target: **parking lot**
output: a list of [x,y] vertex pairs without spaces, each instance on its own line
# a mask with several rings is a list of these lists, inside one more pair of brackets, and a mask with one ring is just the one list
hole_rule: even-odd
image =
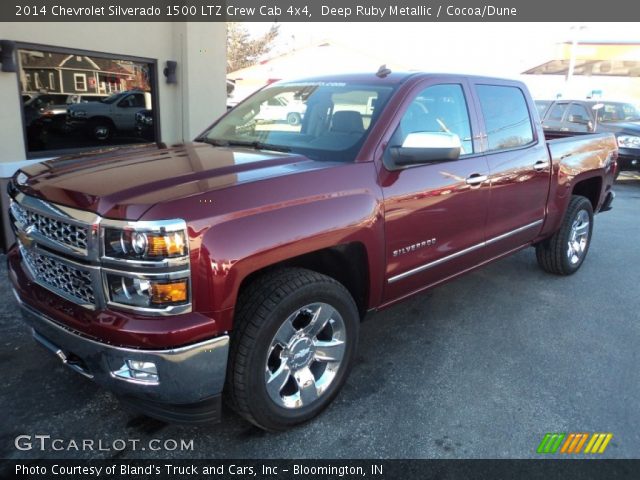
[[[282,434],[263,433],[227,410],[220,425],[192,427],[168,425],[123,411],[112,396],[70,370],[33,342],[21,321],[7,281],[4,257],[0,269],[0,363],[2,371],[0,458],[182,458],[535,458],[538,444],[546,432],[611,432],[614,436],[604,457],[635,458],[640,450],[640,408],[640,348],[640,247],[640,175],[624,174],[615,186],[617,197],[612,211],[597,215],[588,259],[576,276],[562,278],[548,275],[538,268],[532,248],[526,250],[380,313],[363,325],[357,364],[344,390],[326,412],[311,423]],[[140,439],[143,445],[150,439],[193,439],[193,451],[52,451],[18,451],[14,446],[15,437],[22,434],[74,440],[91,439],[111,444],[115,439]]]

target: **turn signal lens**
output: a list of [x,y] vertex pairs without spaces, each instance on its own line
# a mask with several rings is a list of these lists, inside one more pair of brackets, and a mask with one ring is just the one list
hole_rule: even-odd
[[185,243],[183,232],[173,232],[162,235],[148,235],[148,255],[155,257],[168,257],[181,256],[186,254]]
[[115,273],[108,273],[106,277],[109,290],[109,298],[112,302],[135,307],[150,308],[162,308],[166,306],[188,303],[189,298],[189,282],[188,278],[182,278],[177,280],[133,278],[119,275]]
[[155,304],[176,303],[185,302],[188,297],[188,282],[185,280],[181,280],[169,283],[163,283],[155,282],[151,284],[151,303]]

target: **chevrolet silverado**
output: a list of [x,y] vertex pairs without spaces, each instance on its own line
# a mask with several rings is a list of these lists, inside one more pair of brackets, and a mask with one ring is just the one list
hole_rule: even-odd
[[[222,397],[245,419],[266,430],[283,430],[315,417],[336,397],[354,363],[361,319],[374,312],[526,247],[534,247],[541,268],[559,276],[574,274],[585,260],[591,241],[594,214],[611,208],[614,194],[611,188],[616,170],[617,144],[613,134],[597,134],[546,141],[534,103],[524,85],[515,81],[456,75],[380,71],[376,74],[347,75],[272,83],[229,111],[192,142],[169,148],[153,145],[107,150],[48,161],[17,171],[9,186],[11,220],[17,240],[7,256],[13,290],[35,339],[70,368],[115,393],[126,405],[166,421],[191,422],[219,420]],[[273,99],[284,96],[305,104],[305,115],[296,124],[259,115]]]

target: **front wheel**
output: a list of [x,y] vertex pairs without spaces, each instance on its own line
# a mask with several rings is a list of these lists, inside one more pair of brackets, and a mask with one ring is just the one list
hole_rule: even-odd
[[571,200],[560,228],[552,237],[536,245],[536,254],[539,265],[548,272],[560,275],[569,275],[575,273],[581,266],[588,252],[593,229],[593,208],[590,201],[585,197],[574,195]]
[[302,120],[302,118],[300,114],[296,112],[292,112],[287,114],[287,123],[292,126],[296,126],[300,124]]
[[305,269],[289,268],[269,273],[255,281],[241,294],[232,337],[226,393],[230,405],[245,419],[266,430],[283,430],[313,418],[331,403],[346,380],[354,360],[359,328],[359,314],[353,298],[341,284],[329,277]]

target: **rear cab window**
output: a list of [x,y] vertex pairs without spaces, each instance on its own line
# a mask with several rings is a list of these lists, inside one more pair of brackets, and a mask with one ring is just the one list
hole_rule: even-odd
[[476,85],[476,89],[479,100],[484,121],[488,152],[492,152],[526,146],[534,142],[534,137],[531,119],[525,95],[520,88],[514,86],[492,85]]

